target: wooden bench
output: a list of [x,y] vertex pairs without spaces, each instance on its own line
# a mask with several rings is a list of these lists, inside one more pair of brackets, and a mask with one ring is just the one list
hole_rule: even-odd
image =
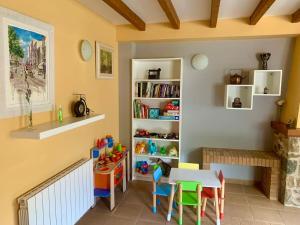
[[262,167],[262,171],[261,186],[262,190],[269,199],[274,200],[278,200],[279,191],[280,185],[280,158],[272,151],[267,151],[245,150],[232,149],[218,148],[202,148],[203,169],[210,169],[210,163],[226,164],[246,166],[253,166]]

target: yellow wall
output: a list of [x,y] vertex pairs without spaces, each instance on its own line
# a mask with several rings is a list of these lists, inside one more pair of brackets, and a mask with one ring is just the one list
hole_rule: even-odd
[[[295,43],[292,62],[291,67],[291,71],[288,83],[288,86],[286,98],[286,104],[283,111],[282,118],[282,122],[286,122],[290,119],[297,119],[298,117],[298,113],[300,101],[300,37],[297,37]],[[300,121],[298,121],[298,123],[297,127],[300,128]]]
[[131,41],[160,41],[169,40],[192,39],[217,39],[248,37],[262,37],[286,35],[296,35],[300,33],[300,23],[290,23],[290,17],[286,16],[274,16],[272,17],[264,17],[254,26],[250,26],[248,23],[248,19],[227,19],[219,20],[218,23],[217,28],[210,28],[207,21],[195,21],[182,23],[180,29],[178,30],[171,28],[169,24],[164,23],[154,24],[146,24],[146,31],[139,31],[130,25],[123,25],[117,26],[117,39],[122,42]]
[[[23,193],[83,157],[89,157],[89,148],[93,146],[95,138],[110,133],[118,138],[119,129],[118,124],[118,83],[116,30],[114,26],[106,22],[74,0],[0,0],[0,6],[8,8],[53,25],[55,30],[55,95],[56,104],[62,104],[65,114],[69,114],[69,104],[73,98],[72,93],[76,92],[85,93],[90,107],[97,112],[106,114],[105,120],[44,140],[36,140],[14,139],[10,137],[10,131],[20,129],[22,118],[0,119],[0,225],[17,225],[17,209],[16,198]],[[81,39],[88,39],[93,43],[97,40],[115,47],[115,78],[111,80],[95,80],[95,63],[93,58],[88,62],[83,62],[80,57],[78,47]],[[34,124],[50,121],[51,116],[50,112],[34,114]]]

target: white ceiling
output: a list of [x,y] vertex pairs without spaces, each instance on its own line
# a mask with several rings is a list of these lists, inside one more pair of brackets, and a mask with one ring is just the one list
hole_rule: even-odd
[[[206,20],[210,18],[210,10],[211,0],[171,0],[181,21],[185,21]],[[128,6],[132,10],[147,23],[152,23],[167,22],[168,20],[161,8],[157,0],[123,0]],[[260,0],[221,0],[219,15],[219,19],[230,18],[236,18],[249,17],[252,13]],[[129,24],[129,22],[112,9],[105,3],[101,0],[78,0],[78,1],[110,22],[116,25],[125,24]],[[265,15],[273,16],[286,15],[290,15],[300,7],[300,0],[276,0],[274,4],[270,8]]]

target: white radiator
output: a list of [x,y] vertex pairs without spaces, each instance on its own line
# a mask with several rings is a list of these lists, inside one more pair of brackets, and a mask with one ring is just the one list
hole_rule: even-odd
[[94,203],[93,161],[91,159],[82,159],[48,180],[18,198],[18,202],[20,206],[19,211],[19,225],[74,225],[89,209]]

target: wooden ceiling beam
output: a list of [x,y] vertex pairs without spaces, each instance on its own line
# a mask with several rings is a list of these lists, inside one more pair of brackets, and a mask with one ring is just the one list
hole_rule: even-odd
[[250,25],[255,25],[261,18],[271,6],[275,1],[276,0],[261,0],[252,14],[250,18]]
[[291,16],[292,16],[292,18],[291,22],[294,23],[300,22],[300,9],[298,9],[298,10],[294,12]]
[[211,10],[210,25],[211,28],[215,28],[217,24],[218,17],[220,5],[220,1],[222,0],[212,0],[211,3]]
[[180,29],[180,21],[175,9],[171,1],[172,0],[158,0],[159,3],[161,7],[165,13],[168,18],[170,23],[171,23],[172,27],[176,29]]
[[119,0],[102,0],[107,4],[113,9],[121,15],[140,31],[145,31],[146,26],[144,21],[127,6],[123,1]]

